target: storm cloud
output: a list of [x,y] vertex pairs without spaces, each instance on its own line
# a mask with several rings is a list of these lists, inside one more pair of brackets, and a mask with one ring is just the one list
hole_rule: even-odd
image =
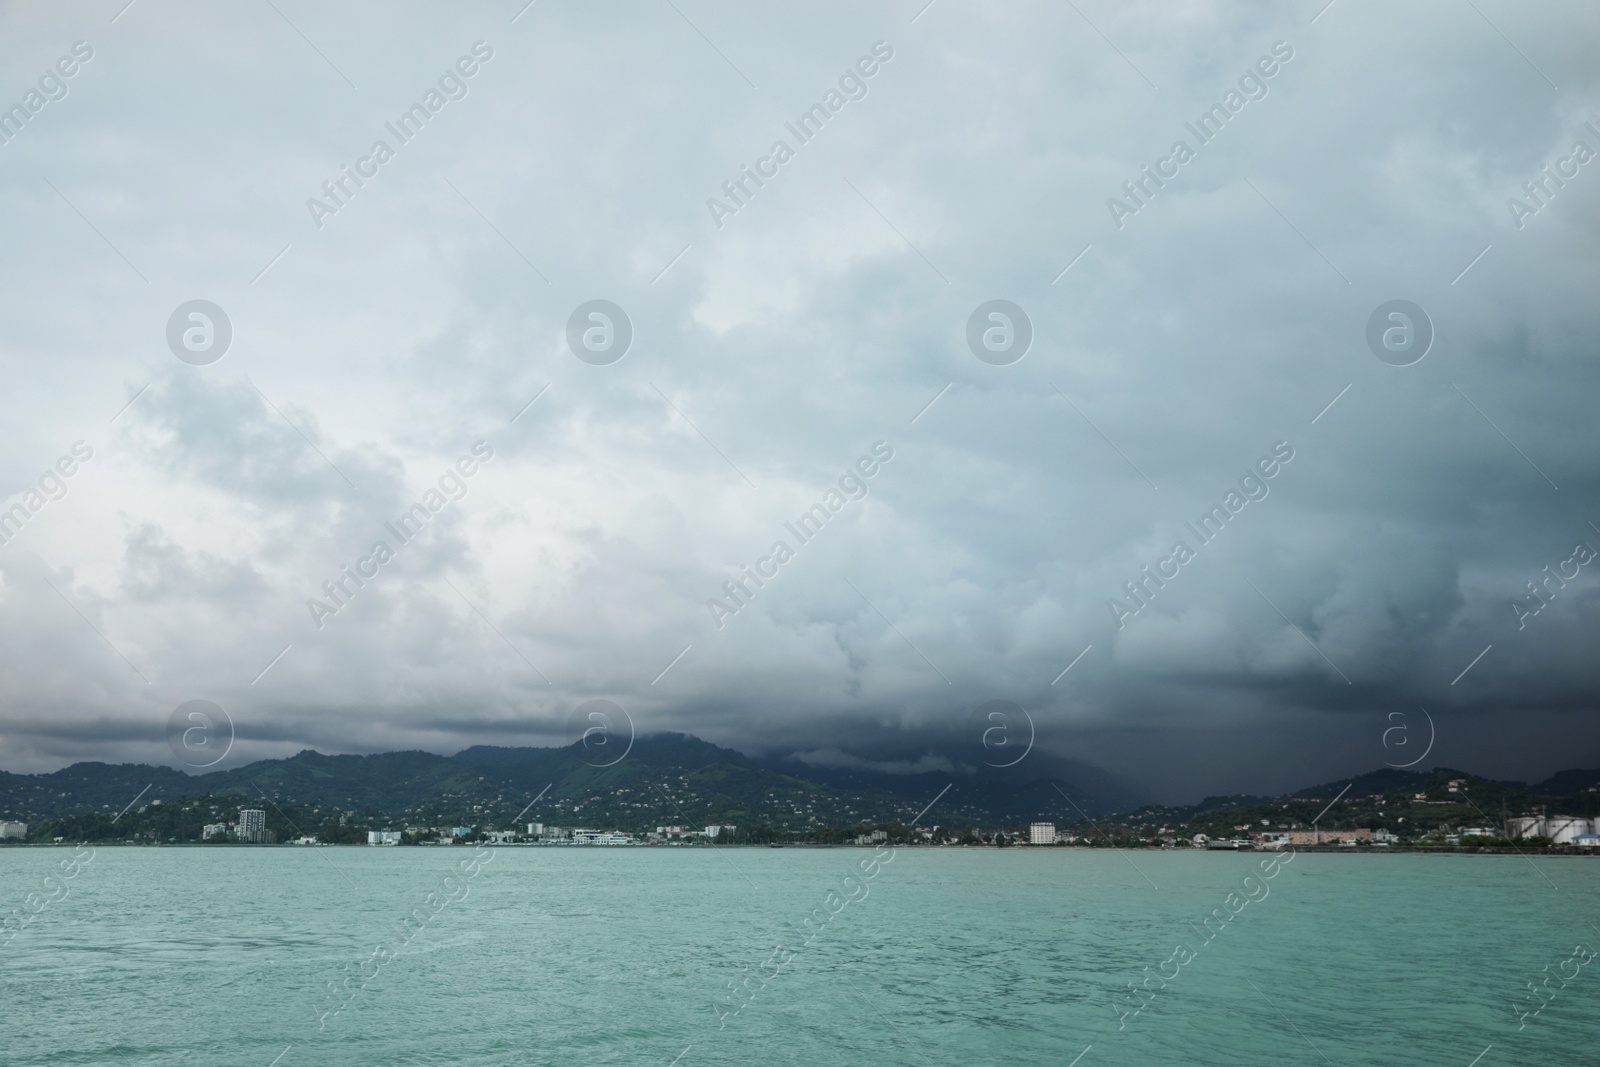
[[[1600,760],[1595,651],[1600,570],[1567,565],[1579,543],[1600,548],[1596,237],[1600,235],[1600,150],[1595,10],[1577,6],[1304,4],[838,5],[756,13],[703,4],[533,7],[136,5],[115,1],[0,10],[0,95],[29,113],[1,150],[0,359],[6,371],[3,509],[24,509],[0,550],[0,735],[5,770],[48,770],[82,758],[173,763],[164,731],[176,705],[203,698],[227,708],[239,735],[226,765],[296,752],[562,743],[572,709],[600,696],[624,706],[639,730],[683,730],[751,752],[842,768],[961,769],[982,757],[968,718],[986,700],[1014,701],[1033,718],[1037,751],[1103,766],[1166,799],[1297,786],[1379,766],[1390,713],[1427,709],[1438,729],[1431,761],[1521,779]],[[192,299],[222,308],[233,337],[214,363],[177,357],[168,320]],[[632,333],[621,359],[579,358],[568,319],[595,299],[621,307]],[[758,589],[745,570],[819,503],[827,525]],[[1019,324],[972,314],[994,299],[1020,307],[1032,334],[1022,357],[968,339]],[[880,440],[895,450],[862,497],[830,510],[841,476]],[[38,78],[82,40],[94,52],[47,107],[27,107]],[[424,502],[477,441],[494,452],[446,508]],[[38,483],[80,440],[95,453],[54,497]],[[864,95],[827,101],[858,60],[888,52]],[[783,139],[795,149],[777,180],[732,182]],[[1294,454],[1258,491],[1240,481],[1282,441]],[[748,594],[720,628],[706,607],[730,582]],[[387,526],[421,502],[430,521],[402,544]],[[355,584],[340,580],[382,541],[393,558]],[[830,116],[803,145],[784,125],[817,106]],[[385,126],[415,105],[430,113],[401,143]],[[1185,126],[1216,106],[1229,115],[1203,142]],[[1217,507],[1227,521],[1204,543],[1187,527]],[[1376,314],[1397,299],[1419,306],[1426,321]],[[427,103],[450,70],[471,90]]]

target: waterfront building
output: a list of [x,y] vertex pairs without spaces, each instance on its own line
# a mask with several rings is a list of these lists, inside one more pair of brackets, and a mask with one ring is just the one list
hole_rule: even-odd
[[1032,822],[1029,828],[1029,845],[1054,845],[1057,840],[1057,834],[1055,824],[1051,822]]
[[392,830],[368,831],[367,840],[368,845],[399,845],[401,838],[401,832]]
[[1352,843],[1356,841],[1372,841],[1374,832],[1368,828],[1324,829],[1313,828],[1309,829],[1287,830],[1285,836],[1289,845],[1309,845],[1343,843]]
[[10,839],[21,840],[25,839],[27,834],[27,823],[19,821],[0,821],[0,840]]
[[237,838],[242,841],[256,842],[265,841],[265,811],[261,809],[241,809],[235,833]]

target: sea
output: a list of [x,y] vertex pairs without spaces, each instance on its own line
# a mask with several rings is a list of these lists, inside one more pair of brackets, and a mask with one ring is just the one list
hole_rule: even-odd
[[13,1067],[114,1064],[279,1067],[374,1065],[961,1065],[1430,1065],[1469,1067],[1600,1063],[1600,863],[1593,859],[1352,852],[1287,854],[1085,849],[586,847],[59,847],[0,850],[0,1015],[0,1062]]

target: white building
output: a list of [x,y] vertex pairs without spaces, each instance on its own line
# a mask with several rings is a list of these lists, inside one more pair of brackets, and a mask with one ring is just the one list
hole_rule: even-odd
[[209,840],[215,837],[225,836],[229,831],[229,825],[225,823],[219,823],[215,824],[206,824],[203,828],[203,840]]
[[1050,822],[1032,822],[1029,828],[1029,845],[1054,845],[1057,840],[1055,824]]
[[634,844],[631,835],[617,831],[602,831],[583,828],[574,828],[572,832],[572,840],[574,845],[598,845],[609,846]]
[[262,839],[265,831],[265,811],[261,809],[240,809],[236,832],[236,836],[241,840],[254,842]]
[[724,833],[731,834],[736,830],[736,826],[728,824],[713,824],[705,828],[704,836],[711,839],[715,839]]
[[541,838],[544,834],[545,824],[535,822],[527,824],[527,836],[534,838]]
[[0,840],[9,839],[25,839],[27,832],[27,823],[18,821],[0,821]]
[[401,832],[392,830],[376,830],[367,832],[367,843],[372,846],[385,845],[400,845]]

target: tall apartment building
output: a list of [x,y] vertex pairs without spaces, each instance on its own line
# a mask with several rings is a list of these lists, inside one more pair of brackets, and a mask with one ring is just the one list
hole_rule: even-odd
[[265,811],[261,809],[240,809],[236,832],[236,837],[241,841],[255,842],[264,840],[265,834]]
[[1056,829],[1054,823],[1048,822],[1034,822],[1029,825],[1029,845],[1055,845],[1057,838]]
[[0,821],[0,839],[16,839],[21,840],[26,838],[27,830],[27,823],[19,821]]

